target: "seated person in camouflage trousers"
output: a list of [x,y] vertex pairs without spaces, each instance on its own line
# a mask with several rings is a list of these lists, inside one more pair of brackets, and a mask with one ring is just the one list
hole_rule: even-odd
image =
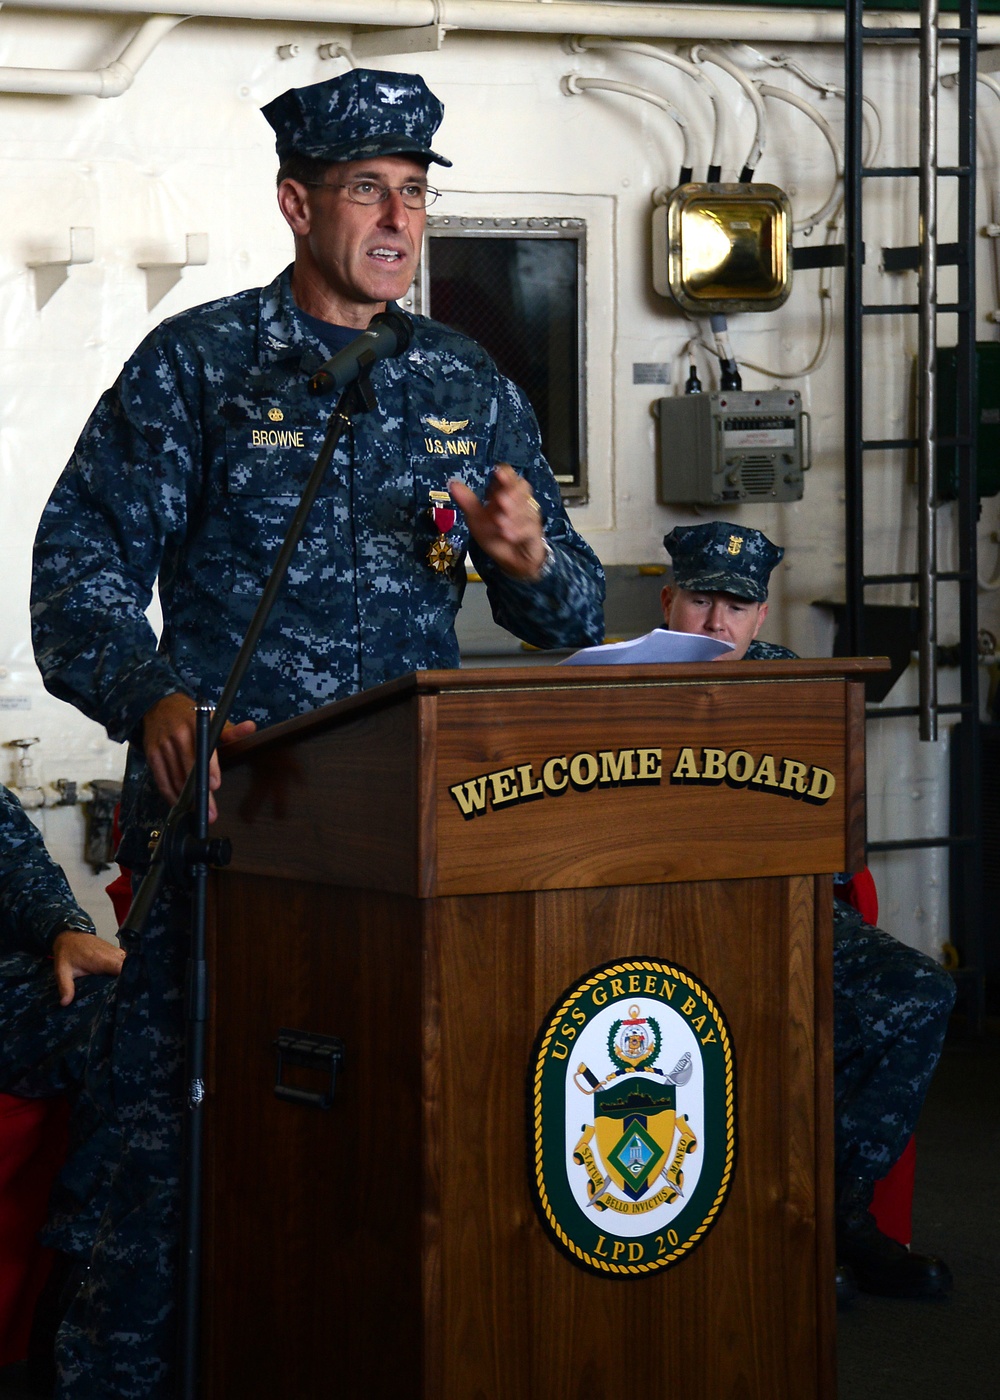
[[[834,1063],[836,1222],[839,1301],[847,1299],[857,1289],[886,1296],[919,1298],[942,1296],[950,1290],[950,1273],[942,1260],[912,1253],[880,1232],[869,1210],[875,1182],[885,1176],[903,1150],[915,1126],[940,1053],[956,990],[950,976],[930,958],[865,922],[849,905],[834,899]],[[666,624],[675,631],[706,634],[734,645],[720,661],[795,659],[790,649],[755,640],[768,612],[767,587],[771,572],[784,553],[757,530],[717,521],[672,530],[663,540],[673,563],[673,582],[662,589],[661,600]]]
[[93,1026],[111,992],[125,954],[120,949],[97,937],[90,917],[76,903],[61,869],[51,860],[39,832],[12,793],[0,785],[0,1091],[33,1100],[67,1094],[72,1102],[69,1157],[53,1189],[44,1243],[59,1252],[47,1291],[57,1296],[83,1277],[103,1205],[103,1194],[117,1150],[117,1134],[97,1102],[83,1086]]

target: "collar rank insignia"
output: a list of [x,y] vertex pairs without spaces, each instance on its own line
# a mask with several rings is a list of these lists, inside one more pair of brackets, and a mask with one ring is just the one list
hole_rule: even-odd
[[444,420],[426,416],[423,421],[428,425],[448,435],[450,435],[467,427],[470,420]]
[[429,490],[430,510],[438,536],[430,546],[427,557],[431,569],[443,575],[450,574],[457,560],[457,553],[447,536],[454,527],[457,519],[457,511],[447,491]]
[[733,1179],[736,1149],[735,1059],[727,1023],[712,994],[683,967],[645,958],[598,966],[562,994],[541,1027],[532,1062],[534,1204],[556,1245],[579,1265],[607,1277],[647,1274],[676,1264],[701,1243],[721,1213]]

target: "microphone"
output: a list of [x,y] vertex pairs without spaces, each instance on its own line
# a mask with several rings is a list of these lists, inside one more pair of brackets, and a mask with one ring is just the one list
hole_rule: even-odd
[[398,311],[387,310],[374,316],[367,329],[320,367],[308,381],[309,391],[316,396],[342,390],[377,360],[394,357],[406,351],[412,337],[412,324],[409,317]]

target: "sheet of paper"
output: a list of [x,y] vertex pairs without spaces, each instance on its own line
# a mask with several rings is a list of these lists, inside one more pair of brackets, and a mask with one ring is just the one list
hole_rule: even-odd
[[658,628],[640,637],[626,641],[585,648],[574,653],[558,664],[565,665],[599,665],[654,664],[707,661],[734,649],[732,644],[706,635],[676,632],[663,628]]

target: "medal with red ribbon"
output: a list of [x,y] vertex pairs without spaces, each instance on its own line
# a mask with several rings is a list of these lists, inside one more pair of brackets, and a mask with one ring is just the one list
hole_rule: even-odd
[[430,510],[438,536],[429,549],[427,558],[430,566],[434,571],[444,574],[451,572],[457,557],[456,550],[446,537],[454,527],[457,519],[457,511],[449,494],[445,491],[430,490],[429,495],[431,503]]

